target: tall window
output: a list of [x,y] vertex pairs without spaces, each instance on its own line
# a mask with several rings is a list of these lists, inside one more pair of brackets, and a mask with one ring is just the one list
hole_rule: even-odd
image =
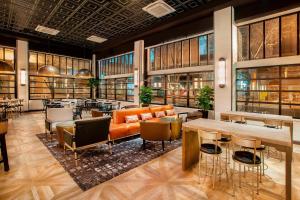
[[238,61],[250,60],[268,58],[299,55],[300,49],[299,37],[298,33],[299,25],[299,13],[291,14],[257,22],[251,24],[238,27]]
[[105,58],[98,61],[99,77],[102,78],[109,75],[115,75],[124,74],[133,73],[133,53],[127,53],[122,55],[109,58]]
[[171,69],[185,67],[191,67],[205,65],[212,65],[214,62],[214,34],[209,34],[207,35],[201,35],[201,36],[183,40],[155,47],[149,49],[148,53],[149,59],[149,68],[151,71],[160,70]]
[[[0,98],[14,98],[16,97],[15,84],[16,81],[15,76],[15,72],[13,72],[1,71],[1,68],[0,71]],[[4,61],[10,65],[14,71],[15,67],[14,63],[15,57],[14,50],[13,48],[5,47],[0,47],[0,60],[3,61]]]
[[[75,58],[53,54],[48,54],[41,52],[29,51],[29,99],[33,100],[33,99],[56,98],[90,98],[90,89],[88,86],[88,79],[80,79],[75,76],[80,69],[87,69],[91,71],[91,61],[86,59]],[[38,74],[38,69],[46,64],[46,65],[51,65],[57,67],[61,76],[57,76],[53,77],[45,75]]]
[[149,86],[153,89],[153,98],[152,103],[159,104],[166,104],[164,103],[172,104],[176,106],[191,107],[196,107],[195,98],[199,90],[200,89],[207,85],[213,88],[214,84],[214,75],[213,71],[209,71],[205,72],[198,72],[186,74],[179,74],[157,75],[149,76],[148,79]]
[[277,114],[288,115],[298,118],[300,117],[300,66],[296,65],[292,65],[290,66],[283,66],[265,67],[241,69],[237,69],[237,78],[236,82],[237,88],[237,110],[241,111],[254,112]]

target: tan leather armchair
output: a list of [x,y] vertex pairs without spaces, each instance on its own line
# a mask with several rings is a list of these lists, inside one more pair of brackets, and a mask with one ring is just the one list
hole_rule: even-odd
[[165,140],[169,141],[171,136],[170,123],[166,122],[151,122],[143,121],[141,122],[140,123],[140,135],[143,140],[143,147],[145,150],[145,144],[146,140],[155,141],[162,141],[162,148],[164,152],[164,142]]

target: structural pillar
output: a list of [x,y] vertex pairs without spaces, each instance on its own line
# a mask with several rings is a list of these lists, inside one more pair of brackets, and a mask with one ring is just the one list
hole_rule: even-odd
[[[17,40],[16,43],[16,67],[17,87],[17,98],[22,99],[24,99],[23,105],[24,103],[24,105],[22,109],[24,111],[28,111],[29,88],[28,85],[29,84],[28,77],[28,63],[29,63],[28,41],[21,40]],[[25,79],[25,84],[21,84],[21,76],[23,76]],[[22,73],[24,74],[21,75],[21,72]]]
[[[214,26],[215,48],[215,59],[214,57],[215,65],[215,84],[214,88],[215,96],[214,100],[215,102],[215,118],[220,120],[220,113],[226,111],[232,110],[232,73],[233,53],[232,42],[233,38],[234,24],[234,11],[233,7],[228,7],[223,9],[215,11],[214,14]],[[224,59],[225,61],[225,69],[222,65],[222,61],[224,65]]]
[[134,104],[140,105],[139,104],[139,94],[140,88],[143,84],[144,86],[144,40],[134,41],[134,85],[135,83],[134,92]]

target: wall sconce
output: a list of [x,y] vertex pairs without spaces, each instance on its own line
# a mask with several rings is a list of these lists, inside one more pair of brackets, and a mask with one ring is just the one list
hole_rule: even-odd
[[134,70],[134,86],[137,87],[138,85],[138,81],[139,83],[138,78],[138,70]]
[[25,69],[21,69],[20,74],[20,84],[23,86],[27,85],[26,84],[26,70]]
[[226,83],[226,59],[224,58],[220,58],[218,64],[218,83],[220,88],[224,88]]

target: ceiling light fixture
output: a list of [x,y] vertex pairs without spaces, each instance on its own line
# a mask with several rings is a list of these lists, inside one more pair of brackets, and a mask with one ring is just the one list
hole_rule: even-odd
[[174,12],[176,11],[175,9],[162,0],[158,0],[142,8],[144,11],[152,15],[157,18],[159,18]]
[[105,38],[104,38],[97,36],[93,35],[87,38],[86,39],[90,41],[98,43],[102,43],[108,40]]
[[38,25],[35,29],[35,31],[40,32],[51,35],[57,35],[60,31],[55,29],[46,27],[44,26]]

